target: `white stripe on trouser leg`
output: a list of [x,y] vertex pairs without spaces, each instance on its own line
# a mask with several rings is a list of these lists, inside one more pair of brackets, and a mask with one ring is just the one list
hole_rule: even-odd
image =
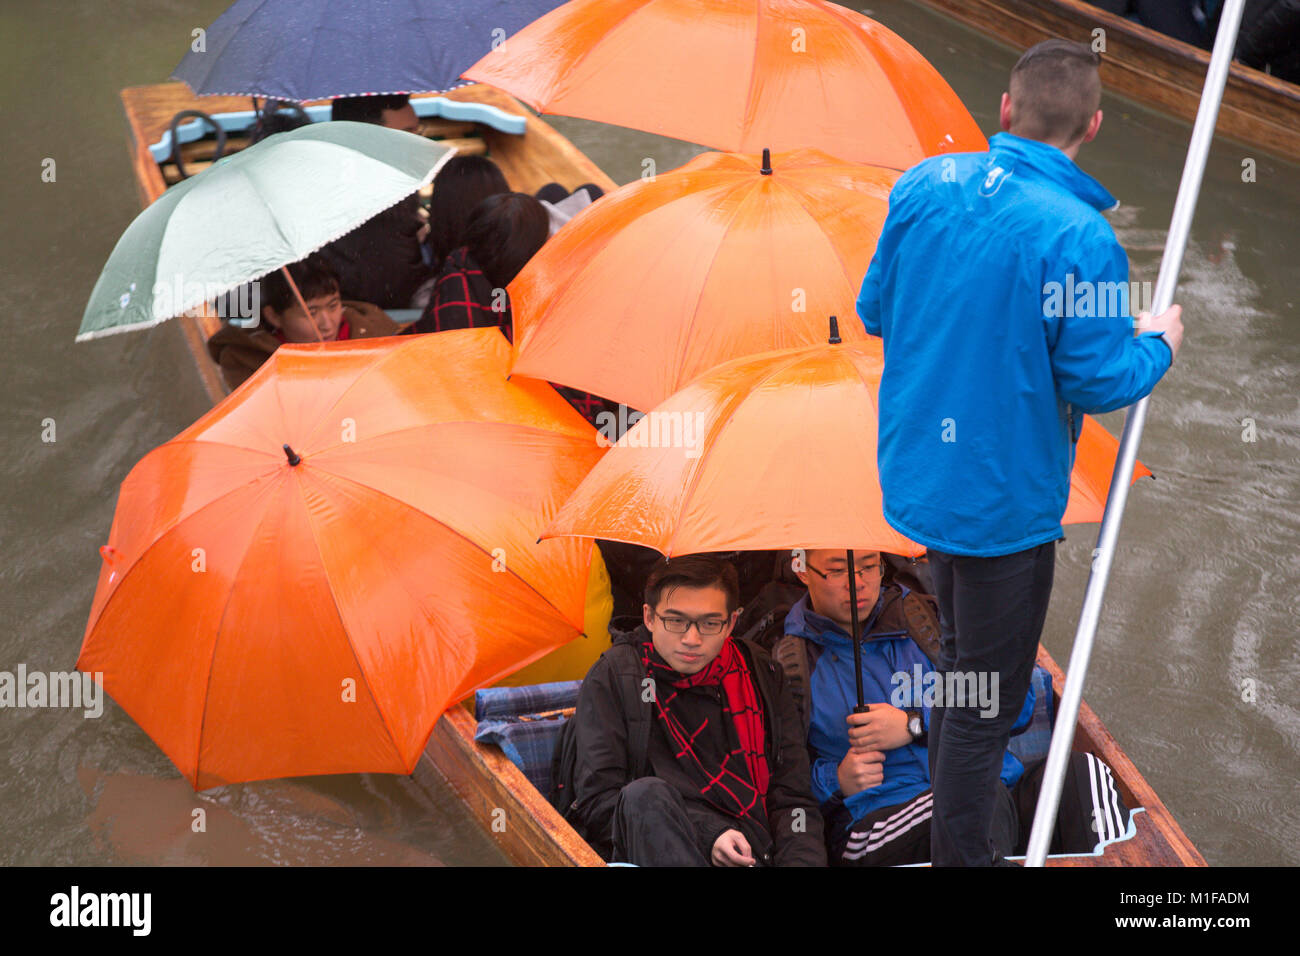
[[1117,820],[1118,812],[1112,812],[1108,799],[1109,781],[1109,770],[1091,753],[1084,754],[1089,769],[1090,787],[1093,804],[1093,815],[1099,839],[1110,840],[1117,839],[1120,834]]
[[1098,798],[1098,791],[1095,765],[1091,754],[1084,753],[1084,757],[1089,776],[1089,794],[1091,802],[1091,814],[1092,828],[1098,841],[1105,839],[1108,828],[1108,823],[1105,818],[1104,811]]
[[919,825],[931,819],[932,800],[928,793],[924,798],[918,801],[884,820],[875,822],[869,831],[851,836],[842,855],[842,859],[848,860],[858,859],[877,850],[902,836]]
[[1113,822],[1115,838],[1119,839],[1127,830],[1127,824],[1120,806],[1120,799],[1116,789],[1114,777],[1109,767],[1099,758],[1093,758],[1097,760],[1103,784],[1103,794],[1106,810]]
[[872,824],[869,830],[851,833],[846,845],[852,847],[868,842],[876,836],[887,834],[906,825],[915,814],[930,808],[932,804],[932,795],[927,793],[905,804],[893,814]]

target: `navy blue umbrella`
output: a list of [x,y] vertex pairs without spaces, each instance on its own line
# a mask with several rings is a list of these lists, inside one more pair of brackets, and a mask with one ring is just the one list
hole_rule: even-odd
[[191,48],[172,75],[201,95],[246,95],[300,101],[370,94],[442,91],[464,84],[459,75],[518,30],[562,4],[563,0],[238,0],[204,32],[194,37]]

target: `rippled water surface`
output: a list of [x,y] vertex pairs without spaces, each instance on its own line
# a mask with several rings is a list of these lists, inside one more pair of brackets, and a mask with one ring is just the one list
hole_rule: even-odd
[[[1189,332],[1179,363],[1153,396],[1141,457],[1158,476],[1133,489],[1085,696],[1211,864],[1300,864],[1300,690],[1300,410],[1296,267],[1300,187],[1297,167],[1224,141],[1213,151],[1178,293]],[[88,293],[113,244],[138,210],[117,91],[123,86],[161,81],[181,57],[193,28],[213,21],[225,1],[122,0],[104,5],[57,1],[0,7],[0,88],[5,106],[3,266],[9,363],[5,380],[2,605],[9,627],[0,638],[0,670],[65,670],[75,663],[120,482],[138,458],[198,418],[207,404],[175,325],[78,346],[71,343]],[[424,794],[405,778],[371,775],[250,783],[196,796],[143,732],[111,702],[99,721],[53,710],[0,710],[0,863],[500,863],[502,858],[449,793]],[[1107,96],[1102,135],[1080,153],[1080,163],[1123,201],[1112,221],[1131,256],[1134,279],[1154,282],[1189,131],[1188,126]],[[996,104],[1016,53],[918,7],[895,0],[868,6],[941,69],[987,132],[996,131]],[[556,118],[554,124],[620,183],[639,176],[646,156],[663,171],[690,159],[700,148],[591,123]],[[1065,664],[1082,596],[1096,526],[1079,526],[1061,547],[1045,644]],[[205,807],[211,841],[191,832],[195,807]],[[1242,182],[1242,159],[1256,159],[1257,181]],[[46,157],[57,160],[56,183],[39,178]],[[46,418],[56,420],[56,442],[40,440]],[[1117,434],[1123,414],[1102,417]]]

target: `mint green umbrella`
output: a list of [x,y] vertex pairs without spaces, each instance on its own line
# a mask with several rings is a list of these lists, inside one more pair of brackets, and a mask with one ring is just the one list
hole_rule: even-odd
[[206,170],[170,188],[134,220],[117,243],[91,293],[76,341],[152,326],[196,308],[245,283],[301,259],[347,233],[431,181],[453,150],[420,136],[375,125],[340,121],[319,123],[275,135],[218,162]]

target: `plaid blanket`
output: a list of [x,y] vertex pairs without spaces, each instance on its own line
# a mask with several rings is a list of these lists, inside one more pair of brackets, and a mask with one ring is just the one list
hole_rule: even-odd
[[1024,732],[1011,737],[1008,749],[1023,765],[1027,766],[1037,760],[1045,759],[1049,750],[1054,716],[1053,710],[1052,681],[1049,672],[1041,666],[1036,666],[1031,679],[1031,685],[1035,693],[1035,707],[1029,724]]
[[490,688],[476,692],[475,711],[478,725],[475,736],[476,742],[496,744],[544,796],[549,794],[551,786],[551,762],[560,731],[576,705],[580,680],[519,687]]

